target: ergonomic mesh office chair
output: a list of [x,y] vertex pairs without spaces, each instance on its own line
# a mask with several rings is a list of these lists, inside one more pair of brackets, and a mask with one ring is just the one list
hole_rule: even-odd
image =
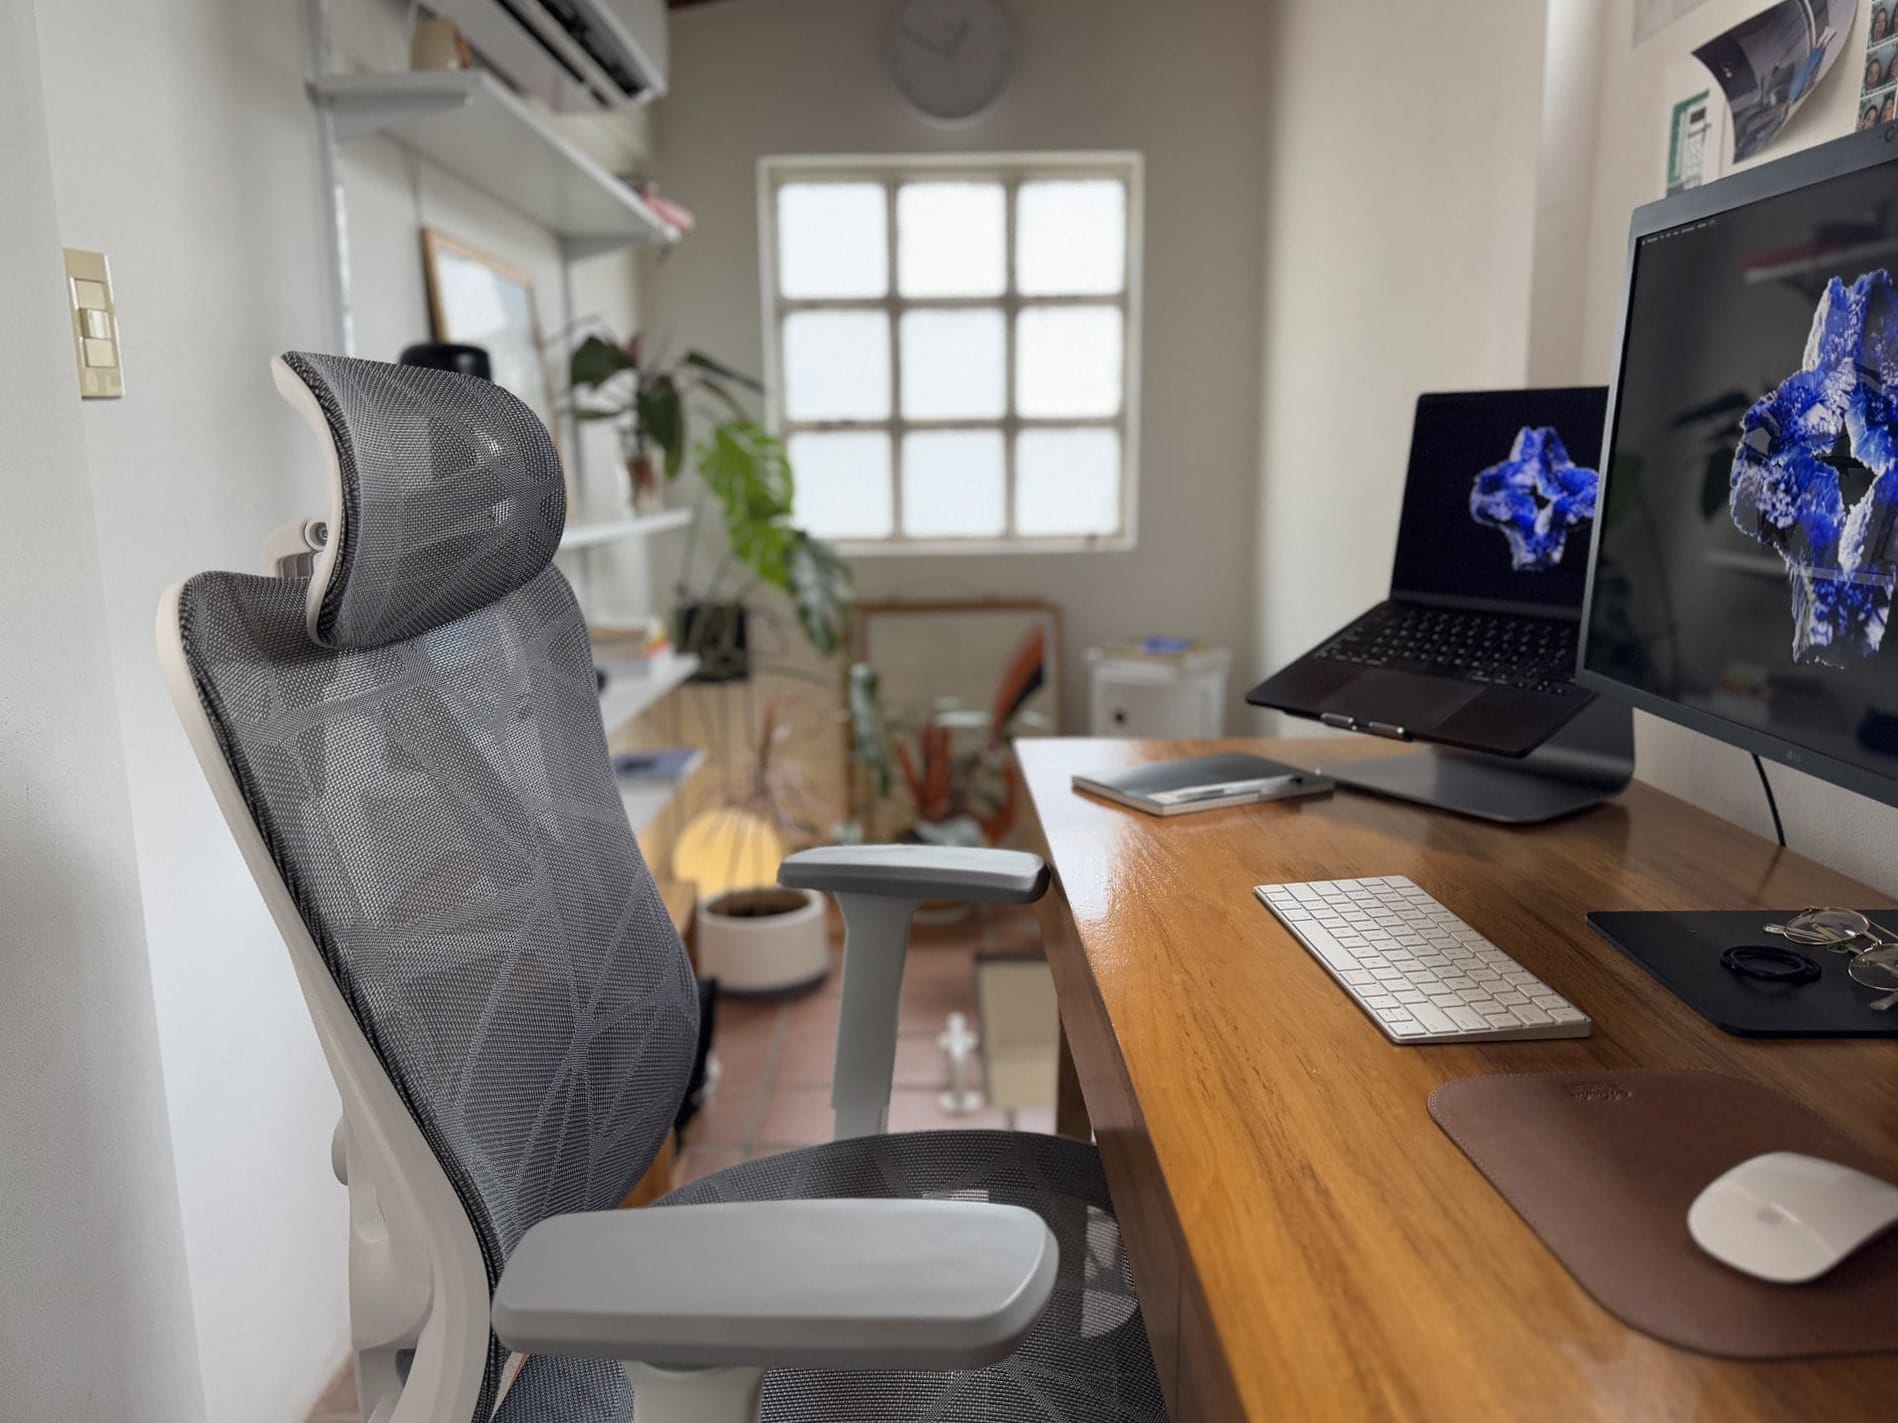
[[564,481],[547,431],[517,399],[474,377],[295,352],[274,363],[278,388],[324,440],[333,490],[329,534],[307,578],[204,573],[167,591],[157,619],[160,659],[191,744],[288,947],[343,1102],[333,1162],[349,1190],[351,1331],[365,1420],[624,1423],[638,1394],[640,1423],[780,1420],[969,1423],[1161,1420],[1165,1412],[1097,1155],[1079,1141],[987,1130],[884,1135],[907,924],[922,897],[1027,902],[1045,889],[1045,867],[1022,853],[876,847],[809,851],[784,863],[783,883],[836,892],[847,924],[837,1089],[838,1140],[719,1172],[638,1211],[613,1211],[653,1160],[679,1107],[696,1043],[696,1000],[688,963],[631,834],[608,764],[585,622],[553,558],[565,520]]

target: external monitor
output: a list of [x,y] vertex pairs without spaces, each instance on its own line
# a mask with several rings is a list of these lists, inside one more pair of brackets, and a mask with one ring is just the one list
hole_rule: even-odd
[[1578,680],[1584,687],[1889,803],[1898,804],[1898,635],[1889,631],[1898,557],[1898,127],[1855,135],[1639,209],[1633,217],[1622,340],[1608,414],[1602,486],[1589,563]]

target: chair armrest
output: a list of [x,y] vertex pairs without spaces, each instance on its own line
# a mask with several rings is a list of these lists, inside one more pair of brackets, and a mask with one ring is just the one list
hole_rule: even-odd
[[921,845],[828,846],[799,852],[781,862],[778,881],[786,887],[834,892],[845,924],[844,973],[832,1100],[839,1138],[880,1133],[886,1123],[897,1036],[900,991],[910,920],[922,901],[933,899],[1021,904],[1040,899],[1049,884],[1049,869],[1036,855],[1013,851]]
[[492,1302],[495,1335],[517,1352],[587,1357],[691,1369],[721,1366],[950,1370],[986,1366],[1016,1349],[1051,1297],[1058,1266],[1058,1244],[1042,1219],[1020,1207],[955,1201],[855,1199],[699,1205],[571,1214],[546,1219],[527,1232],[508,1261]]
[[1004,903],[1029,903],[1039,899],[1048,887],[1049,872],[1038,856],[1020,851],[916,845],[876,845],[868,846],[828,846],[797,852],[781,862],[779,883],[787,887],[920,900],[927,899]]

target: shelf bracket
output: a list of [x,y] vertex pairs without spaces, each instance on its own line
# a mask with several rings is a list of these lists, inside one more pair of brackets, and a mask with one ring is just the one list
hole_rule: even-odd
[[618,251],[638,243],[639,239],[630,235],[584,236],[575,235],[560,238],[560,246],[563,259],[570,262]]
[[473,97],[470,92],[445,90],[407,95],[398,101],[366,96],[345,98],[321,93],[312,87],[312,100],[329,112],[337,142],[344,143],[385,131],[413,118],[468,107]]

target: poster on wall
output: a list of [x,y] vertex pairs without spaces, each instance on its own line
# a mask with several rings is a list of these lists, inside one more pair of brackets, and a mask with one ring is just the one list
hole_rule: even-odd
[[1681,58],[1665,72],[1662,89],[1664,141],[1660,156],[1664,165],[1665,192],[1670,194],[1713,182],[1724,174],[1730,145],[1728,139],[1728,110],[1725,98],[1711,83],[1707,69],[1691,58]]
[[1898,94],[1898,0],[1877,0],[1872,10],[1856,125],[1856,129],[1862,130],[1895,120],[1894,101]]
[[1765,149],[1809,98],[1845,49],[1860,0],[1782,0],[1695,49],[1694,56],[1710,71],[1727,100],[1732,132],[1731,160],[1740,163]]
[[1702,185],[1710,177],[1707,171],[1710,122],[1713,99],[1712,90],[1704,90],[1674,103],[1670,118],[1666,193],[1671,194]]

